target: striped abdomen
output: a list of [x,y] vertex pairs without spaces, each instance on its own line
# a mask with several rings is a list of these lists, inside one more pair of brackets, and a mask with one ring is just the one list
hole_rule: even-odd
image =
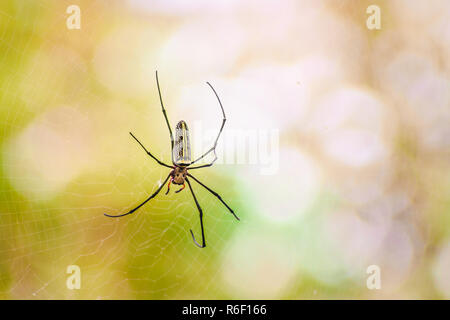
[[181,120],[176,126],[174,144],[173,152],[173,156],[174,164],[178,166],[188,166],[191,162],[191,152],[189,135],[189,131],[187,125],[185,121]]

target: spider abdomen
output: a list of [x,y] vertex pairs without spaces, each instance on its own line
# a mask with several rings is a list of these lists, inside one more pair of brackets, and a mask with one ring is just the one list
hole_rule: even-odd
[[177,166],[188,166],[191,162],[191,150],[190,145],[189,130],[185,121],[181,120],[176,126],[174,143],[173,154],[174,164]]

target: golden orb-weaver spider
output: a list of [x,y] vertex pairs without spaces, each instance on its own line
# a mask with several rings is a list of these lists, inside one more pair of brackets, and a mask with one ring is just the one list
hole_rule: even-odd
[[[105,216],[114,218],[118,217],[122,217],[133,213],[158,194],[169,179],[168,188],[166,194],[169,193],[171,183],[182,186],[176,193],[182,191],[185,187],[185,182],[187,182],[196,205],[199,212],[201,230],[202,234],[202,246],[197,242],[191,228],[190,231],[194,243],[199,247],[203,249],[206,245],[203,223],[203,212],[201,207],[198,202],[188,177],[191,178],[210,192],[221,201],[236,219],[240,220],[234,212],[217,193],[205,185],[187,171],[189,170],[198,169],[212,166],[217,159],[216,150],[217,143],[226,121],[224,109],[217,93],[209,82],[207,83],[214,93],[219,103],[223,116],[222,124],[217,137],[212,148],[211,148],[197,159],[191,162],[191,152],[189,136],[189,131],[186,122],[182,120],[176,125],[175,140],[173,136],[172,131],[164,106],[161,94],[157,70],[156,73],[156,79],[159,96],[163,114],[168,127],[171,141],[172,161],[173,166],[164,163],[151,154],[137,138],[130,132],[130,135],[134,138],[150,157],[157,161],[156,162],[162,166],[167,167],[172,169],[170,173],[156,191],[143,202],[133,209],[124,214],[116,215],[105,214]],[[214,153],[214,158],[211,163],[198,166],[189,167],[212,152]]]

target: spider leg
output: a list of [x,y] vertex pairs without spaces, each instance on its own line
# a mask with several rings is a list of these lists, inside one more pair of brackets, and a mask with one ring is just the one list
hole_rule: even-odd
[[193,179],[199,184],[202,186],[210,192],[222,202],[233,215],[238,221],[240,221],[239,217],[235,214],[233,210],[228,206],[218,193],[217,193],[205,185],[196,178],[190,174],[188,173],[187,175]]
[[171,145],[172,161],[173,163],[173,156],[174,140],[170,124],[167,116],[166,111],[164,107],[161,93],[158,76],[158,72],[156,70],[156,79],[159,96],[163,114],[165,118],[169,131],[171,141]]
[[198,169],[212,166],[217,159],[217,157],[215,157],[215,158],[211,163],[199,166],[193,167],[189,167],[189,170],[196,169]]
[[178,190],[174,192],[178,193],[185,189],[185,183],[183,183],[183,186]]
[[189,188],[192,194],[198,210],[199,212],[200,221],[202,236],[202,245],[201,245],[197,242],[193,233],[192,229],[190,229],[190,231],[192,238],[194,242],[198,247],[202,248],[206,247],[204,231],[203,222],[203,213],[201,208],[198,202],[190,183],[188,179],[186,178]]
[[193,164],[200,160],[213,151],[214,153],[214,158],[210,164],[191,168],[189,169],[196,169],[204,167],[212,166],[213,163],[217,160],[217,156],[215,150],[217,146],[218,140],[223,129],[226,121],[226,118],[223,106],[219,97],[217,93],[210,83],[208,81],[207,83],[213,91],[215,95],[216,96],[222,111],[223,117],[222,124],[217,137],[214,144],[212,148],[211,148],[205,153],[197,159],[190,163]]
[[168,165],[164,163],[151,154],[137,138],[130,132],[130,134],[139,144],[145,151],[145,152],[155,160],[161,165],[169,168],[173,168],[173,166]]
[[149,197],[143,202],[133,209],[129,211],[126,213],[118,215],[110,215],[105,213],[104,215],[108,217],[114,218],[118,217],[122,217],[133,213],[134,212],[146,203],[157,195],[163,187],[171,175],[169,174],[165,180],[157,190]]
[[169,180],[168,186],[167,190],[165,194],[166,195],[169,193],[170,189],[171,182],[173,181],[173,178]]

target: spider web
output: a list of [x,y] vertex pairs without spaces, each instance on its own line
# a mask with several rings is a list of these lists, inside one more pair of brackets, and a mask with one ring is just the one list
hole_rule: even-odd
[[[440,60],[448,51],[447,11],[435,6],[399,1],[382,1],[383,29],[370,32],[365,24],[367,2],[343,1],[268,1],[186,2],[130,0],[126,2],[106,1],[2,0],[0,8],[0,299],[72,298],[77,299],[304,298],[422,298],[450,296],[447,271],[450,252],[446,214],[448,195],[447,155],[448,63]],[[203,210],[207,248],[199,249],[192,242],[189,229],[200,239],[199,214],[188,188],[181,193],[164,195],[166,189],[131,216],[112,219],[102,215],[126,213],[154,192],[170,171],[149,158],[128,132],[132,132],[157,158],[170,163],[169,136],[159,102],[154,75],[157,67],[163,95],[172,128],[180,118],[186,121],[195,135],[204,129],[217,132],[222,120],[216,99],[203,82],[212,81],[223,101],[228,120],[219,143],[221,149],[231,129],[278,129],[282,139],[276,173],[269,177],[238,166],[220,165],[191,172],[202,182],[220,194],[242,220],[238,223],[217,198],[191,181]],[[366,288],[366,267],[376,263],[383,271],[383,292]],[[81,5],[82,30],[67,30],[68,5]],[[81,290],[69,290],[66,284],[70,264],[81,268]],[[214,143],[214,136],[202,147],[192,138],[193,158]],[[424,189],[445,191],[431,196]],[[430,276],[438,290],[431,289]]]
[[[164,195],[165,190],[134,214],[124,218],[112,219],[105,217],[102,213],[123,213],[141,202],[157,189],[169,171],[152,160],[128,134],[131,129],[154,154],[170,163],[168,134],[154,91],[151,103],[140,101],[134,109],[121,106],[109,100],[111,116],[104,114],[103,123],[91,121],[105,110],[88,109],[103,101],[101,95],[92,93],[85,83],[75,86],[67,86],[68,81],[92,81],[86,69],[78,63],[78,58],[59,52],[64,49],[57,46],[58,37],[69,35],[65,25],[67,3],[59,4],[47,0],[32,5],[11,1],[0,9],[2,28],[0,33],[1,57],[1,125],[2,157],[0,235],[0,295],[5,298],[101,298],[181,298],[222,297],[226,294],[220,288],[220,259],[222,251],[236,226],[234,219],[220,202],[195,182],[191,182],[204,212],[205,231],[208,247],[202,251],[193,245],[189,232],[191,227],[198,240],[201,236],[198,212],[188,188],[176,195],[174,184],[169,195]],[[225,178],[226,169],[193,172],[201,181],[221,194],[233,208],[237,203],[233,180]],[[67,290],[67,265],[78,265],[81,270],[81,290]],[[49,12],[59,13],[43,26],[42,20]],[[39,137],[41,150],[32,146],[33,137]],[[51,33],[52,28],[61,29],[60,34]],[[149,118],[153,124],[151,128],[145,127]],[[85,42],[93,41],[84,32]],[[168,114],[175,115],[173,108]],[[96,20],[103,16],[97,13]]]

